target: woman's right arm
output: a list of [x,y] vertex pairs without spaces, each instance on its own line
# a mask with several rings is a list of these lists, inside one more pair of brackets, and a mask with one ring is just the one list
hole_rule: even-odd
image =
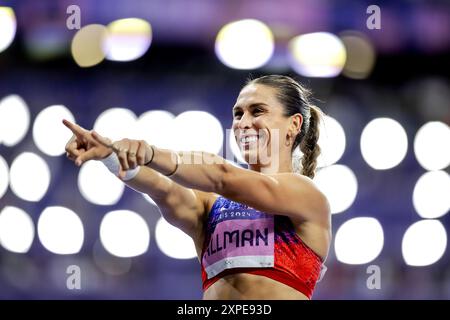
[[133,189],[149,195],[156,203],[160,209],[164,218],[171,224],[180,229],[190,236],[195,240],[199,237],[202,229],[202,223],[208,206],[208,202],[211,198],[211,194],[197,190],[183,187],[169,178],[150,168],[146,167],[141,167],[137,175],[130,180],[124,182]]
[[[132,180],[122,181],[133,189],[149,195],[156,203],[160,209],[164,218],[171,224],[177,227],[193,238],[196,243],[201,234],[203,219],[206,213],[207,207],[212,195],[201,191],[184,187],[169,178],[150,168],[142,166],[136,176]],[[75,124],[68,121],[63,121],[66,126],[73,132],[73,136],[66,145],[66,156],[73,161],[82,156],[85,161],[92,160],[100,160],[105,158],[111,153],[110,149],[100,144],[92,137],[91,132]]]

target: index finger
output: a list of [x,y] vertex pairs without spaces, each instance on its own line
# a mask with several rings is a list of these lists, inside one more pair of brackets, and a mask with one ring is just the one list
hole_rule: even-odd
[[75,135],[80,136],[84,136],[86,132],[86,130],[81,127],[80,126],[69,121],[65,119],[62,120],[63,124],[72,131]]

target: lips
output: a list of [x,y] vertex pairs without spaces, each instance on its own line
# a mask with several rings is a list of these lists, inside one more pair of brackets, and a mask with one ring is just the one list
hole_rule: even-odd
[[239,145],[244,148],[248,148],[250,146],[256,146],[258,142],[260,145],[264,140],[264,134],[247,134],[240,136],[240,137],[238,141]]
[[249,144],[253,142],[256,142],[258,139],[258,135],[250,135],[246,136],[242,136],[239,141],[241,145],[242,144]]

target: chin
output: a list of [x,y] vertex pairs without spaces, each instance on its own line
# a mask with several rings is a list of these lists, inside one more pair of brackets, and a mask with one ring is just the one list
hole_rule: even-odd
[[[242,151],[241,154],[243,158],[247,163],[247,164],[252,164],[252,165],[260,163],[259,162],[259,156],[257,155],[257,151],[253,151],[249,150],[251,151]],[[253,162],[251,163],[250,163],[250,159]]]

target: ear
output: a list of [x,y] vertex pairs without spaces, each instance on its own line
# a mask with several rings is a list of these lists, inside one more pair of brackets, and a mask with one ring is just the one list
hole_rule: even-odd
[[300,132],[303,121],[303,118],[301,114],[299,113],[292,115],[291,118],[291,122],[289,130],[291,132],[292,136],[295,136]]

